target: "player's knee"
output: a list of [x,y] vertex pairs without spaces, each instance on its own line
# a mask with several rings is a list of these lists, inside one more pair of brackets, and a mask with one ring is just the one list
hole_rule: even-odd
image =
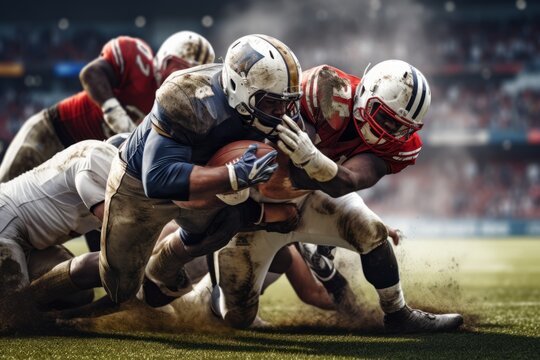
[[142,282],[142,274],[121,274],[121,272],[109,266],[108,263],[102,261],[100,256],[99,267],[99,271],[101,282],[107,294],[111,300],[117,304],[123,303],[135,297],[136,294],[139,289]]
[[355,247],[360,254],[367,254],[385,242],[388,237],[388,231],[386,225],[378,219],[372,219],[368,221],[357,216],[350,216],[350,220],[345,219],[343,222],[345,239]]
[[227,325],[237,329],[244,329],[249,327],[254,321],[256,317],[258,310],[258,305],[254,305],[247,308],[232,310],[228,311],[224,316],[224,320]]

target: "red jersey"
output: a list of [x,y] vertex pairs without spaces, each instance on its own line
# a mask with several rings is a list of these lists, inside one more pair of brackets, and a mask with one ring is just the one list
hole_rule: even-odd
[[[118,84],[113,90],[115,96],[123,106],[130,105],[134,106],[144,113],[149,113],[153,104],[157,85],[154,74],[153,59],[153,50],[141,39],[124,36],[120,36],[109,41],[102,49],[100,57],[110,63],[118,80]],[[88,95],[85,90],[75,95],[63,100],[57,104],[59,123],[63,137],[69,139],[62,139],[65,146],[69,142],[74,143],[86,139],[95,139],[102,140],[107,138],[102,128],[105,126],[102,110]]]
[[[358,134],[352,114],[356,89],[361,79],[348,74],[336,68],[326,65],[322,65],[303,72],[302,87],[304,95],[301,100],[301,113],[304,120],[314,125],[316,132],[315,144],[320,151],[339,164],[357,154],[372,151],[370,147]],[[414,133],[398,150],[384,152],[384,145],[378,145],[377,150],[383,152],[375,154],[385,161],[390,172],[395,173],[414,163],[421,149],[422,143],[418,134]]]

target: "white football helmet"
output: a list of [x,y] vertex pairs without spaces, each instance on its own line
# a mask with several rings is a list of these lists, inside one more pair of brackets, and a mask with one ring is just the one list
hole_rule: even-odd
[[278,108],[284,109],[284,113],[293,118],[298,117],[298,103],[301,96],[301,67],[296,57],[288,47],[280,41],[270,36],[256,34],[245,36],[233,42],[226,53],[222,73],[222,85],[230,106],[245,118],[254,127],[268,136],[277,134],[275,128],[281,123],[283,114],[270,113],[262,110],[260,106],[263,99],[268,100]]
[[180,31],[168,37],[160,47],[154,58],[154,66],[156,77],[159,84],[170,74],[175,71],[184,69],[203,64],[212,63],[215,58],[214,49],[208,40],[199,34],[191,31]]
[[399,60],[387,60],[377,64],[364,75],[356,90],[353,113],[357,130],[366,143],[375,150],[388,151],[400,146],[409,139],[410,135],[419,130],[423,125],[423,119],[429,108],[431,101],[431,93],[427,80],[421,72],[406,62]]

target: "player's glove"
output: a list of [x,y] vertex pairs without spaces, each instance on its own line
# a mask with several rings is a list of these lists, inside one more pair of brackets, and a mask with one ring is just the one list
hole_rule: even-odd
[[329,281],[336,273],[336,269],[333,262],[335,250],[335,247],[301,243],[298,243],[298,248],[301,254],[317,278],[322,281]]
[[294,165],[304,170],[310,178],[320,182],[324,182],[329,181],[336,176],[338,169],[337,164],[319,151],[311,141],[307,133],[301,130],[295,122],[289,116],[283,115],[284,125],[277,125],[279,139],[277,145],[283,152],[289,156]]
[[255,144],[251,144],[242,156],[234,163],[226,165],[228,169],[231,188],[235,191],[263,182],[268,181],[273,173],[277,170],[278,165],[274,161],[277,155],[277,151],[274,150],[259,158],[256,157],[256,153],[258,146]]
[[131,118],[116,98],[113,97],[105,101],[102,106],[102,110],[104,117],[106,123],[113,133],[131,132],[136,127]]

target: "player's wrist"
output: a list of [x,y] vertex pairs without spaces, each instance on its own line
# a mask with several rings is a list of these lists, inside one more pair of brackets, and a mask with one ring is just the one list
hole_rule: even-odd
[[225,165],[228,171],[229,178],[229,182],[232,190],[234,191],[238,191],[239,189],[238,179],[237,177],[235,168],[233,164],[227,164]]
[[118,100],[117,98],[113,97],[108,99],[104,102],[103,103],[101,107],[103,113],[105,114],[109,113],[118,107],[121,107],[121,105]]
[[319,182],[326,182],[331,180],[337,175],[338,169],[338,165],[332,160],[317,150],[312,158],[306,163],[302,167],[309,177]]

